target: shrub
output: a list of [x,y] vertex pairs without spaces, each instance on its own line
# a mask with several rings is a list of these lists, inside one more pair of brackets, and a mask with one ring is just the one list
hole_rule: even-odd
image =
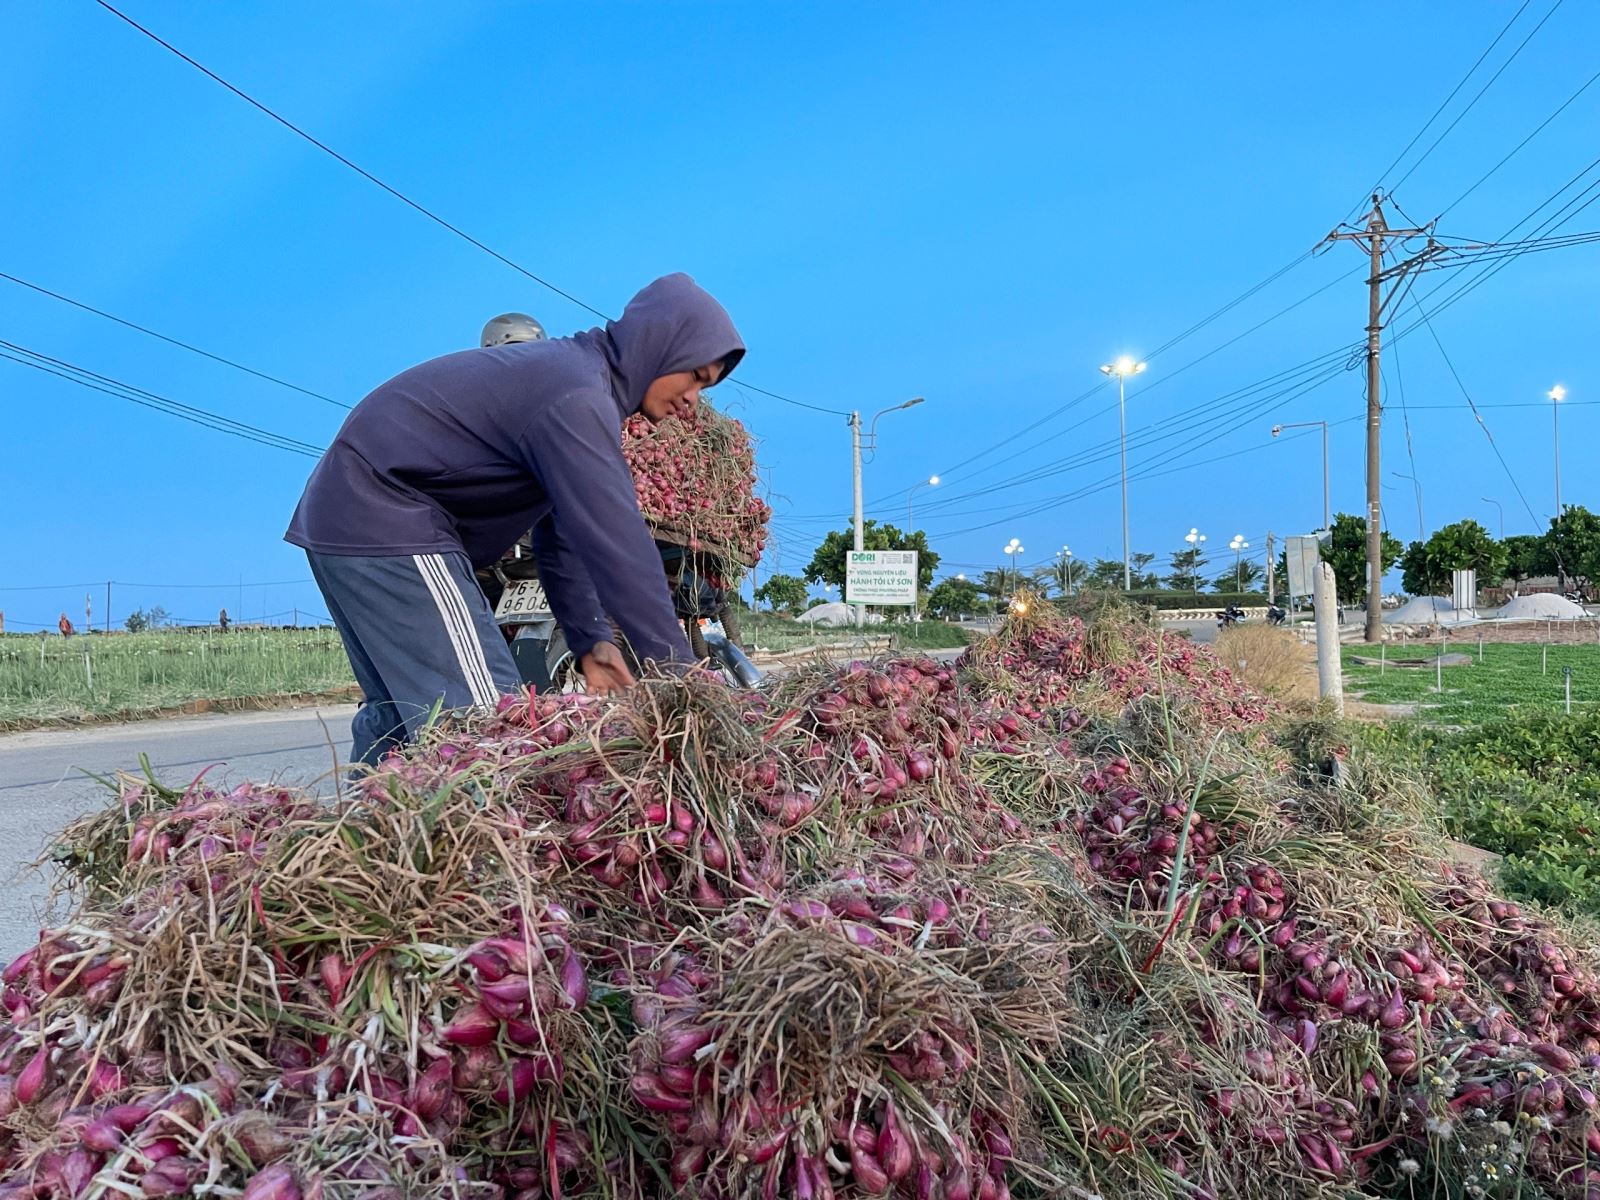
[[1315,701],[1317,694],[1312,651],[1296,635],[1284,629],[1262,624],[1247,623],[1228,628],[1219,634],[1215,647],[1219,661],[1253,689],[1278,699]]

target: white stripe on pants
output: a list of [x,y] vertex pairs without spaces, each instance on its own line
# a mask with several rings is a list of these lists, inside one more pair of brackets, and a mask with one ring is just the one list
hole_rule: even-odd
[[497,701],[498,692],[489,669],[469,610],[442,557],[437,554],[413,555],[413,559],[439,611],[464,677],[475,704],[491,709]]

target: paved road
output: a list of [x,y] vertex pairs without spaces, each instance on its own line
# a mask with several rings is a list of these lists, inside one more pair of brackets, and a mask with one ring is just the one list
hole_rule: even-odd
[[0,960],[8,961],[34,942],[41,922],[47,882],[41,873],[26,868],[64,825],[104,804],[106,792],[83,772],[107,776],[118,770],[138,771],[140,753],[146,753],[162,782],[186,783],[211,763],[220,763],[207,774],[208,780],[279,779],[299,785],[314,785],[332,773],[335,747],[341,759],[348,749],[351,705],[329,705],[276,712],[205,716],[62,731],[43,731],[0,736]]

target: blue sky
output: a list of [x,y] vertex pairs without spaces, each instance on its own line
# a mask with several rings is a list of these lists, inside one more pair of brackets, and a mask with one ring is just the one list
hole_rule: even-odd
[[[920,394],[928,403],[884,418],[866,480],[869,514],[904,524],[906,487],[938,471],[942,485],[916,493],[916,521],[955,570],[997,565],[1011,536],[1034,562],[1068,543],[1079,559],[1120,555],[1115,402],[1096,368],[1122,352],[1152,357],[1128,399],[1134,548],[1169,555],[1197,525],[1223,560],[1228,538],[1309,530],[1321,515],[1317,436],[1269,438],[1274,421],[1332,420],[1334,508],[1361,510],[1362,373],[1339,371],[1306,396],[1234,392],[1360,339],[1367,311],[1358,250],[1344,244],[1308,259],[1182,342],[1154,351],[1307,250],[1348,214],[1518,9],[1503,3],[1313,6],[1000,4],[166,4],[127,0],[128,15],[492,247],[606,312],[659,273],[687,269],[728,306],[751,348],[740,378],[817,406],[870,413]],[[510,308],[535,312],[555,334],[589,326],[589,315],[439,228],[263,116],[89,0],[9,7],[0,44],[0,108],[11,166],[0,181],[0,269],[347,403],[411,363],[471,344],[486,317]],[[320,610],[301,555],[279,539],[313,460],[228,437],[0,360],[5,437],[0,601],[10,630],[82,613],[84,583],[114,579],[113,616],[154,603],[189,619]],[[1595,504],[1597,245],[1521,257],[1437,317],[1434,329],[1511,470],[1504,471],[1424,325],[1386,358],[1385,501],[1390,530],[1417,537],[1416,475],[1427,528],[1469,515],[1516,533],[1544,525],[1553,506],[1548,388],[1564,382],[1562,499]],[[1410,178],[1399,179],[1552,7],[1534,0],[1432,128],[1385,179],[1408,214],[1425,222],[1449,206],[1591,76],[1600,8],[1564,3]],[[166,396],[320,446],[337,430],[341,409],[206,361],[0,279],[0,338]],[[770,569],[797,570],[850,509],[849,442],[844,420],[724,387],[718,399],[751,425],[778,517]],[[1599,83],[1444,216],[1441,233],[1495,240],[1593,160]],[[1425,275],[1412,293],[1430,308],[1469,275]],[[1383,30],[1375,73],[1360,29]],[[1600,229],[1599,204],[1561,230]]]

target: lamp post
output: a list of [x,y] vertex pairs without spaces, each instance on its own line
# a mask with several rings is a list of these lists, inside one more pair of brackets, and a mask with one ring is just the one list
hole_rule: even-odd
[[1101,365],[1102,373],[1117,377],[1119,397],[1119,447],[1121,463],[1121,486],[1123,539],[1124,591],[1131,591],[1131,577],[1128,506],[1126,451],[1125,384],[1127,376],[1141,373],[1147,368],[1147,364],[1124,355],[1111,364]]
[[[854,551],[864,551],[864,532],[862,482],[862,448],[875,449],[875,430],[877,420],[888,413],[912,407],[923,403],[924,397],[915,397],[905,402],[882,410],[874,415],[867,436],[863,437],[860,411],[852,411],[847,422],[851,430],[852,440],[853,506],[853,536]],[[857,626],[865,626],[865,604],[856,604]]]
[[1236,591],[1242,591],[1242,550],[1249,547],[1250,543],[1244,539],[1241,534],[1236,534],[1230,542],[1228,547],[1236,553]]
[[1013,591],[1020,589],[1020,576],[1016,567],[1016,556],[1024,552],[1024,548],[1014,536],[1003,549],[1003,553],[1010,557]]
[[941,481],[939,475],[935,474],[925,480],[913,485],[908,494],[907,500],[908,510],[908,521],[907,534],[910,535],[914,530],[914,516],[912,503],[916,489],[923,487],[937,487]]
[[1484,502],[1495,506],[1499,514],[1499,536],[1500,540],[1504,541],[1504,528],[1503,507],[1501,503],[1493,498],[1481,497]]
[[1193,564],[1195,574],[1191,577],[1194,581],[1194,591],[1198,595],[1198,574],[1200,558],[1199,553],[1206,540],[1206,535],[1201,534],[1196,527],[1192,527],[1184,539],[1195,553],[1195,558]]
[[1547,394],[1552,402],[1552,410],[1554,443],[1554,469],[1555,519],[1559,522],[1562,514],[1560,476],[1559,432],[1559,405],[1566,398],[1567,390],[1564,386],[1557,384]]
[[1072,574],[1072,553],[1069,546],[1063,545],[1060,552],[1062,563],[1065,567],[1066,579],[1066,591],[1069,596],[1074,594]]
[[1324,516],[1322,529],[1326,530],[1331,529],[1330,497],[1329,490],[1328,421],[1315,421],[1274,425],[1270,433],[1275,439],[1286,429],[1315,427],[1320,425],[1322,432],[1323,482],[1323,500]]

